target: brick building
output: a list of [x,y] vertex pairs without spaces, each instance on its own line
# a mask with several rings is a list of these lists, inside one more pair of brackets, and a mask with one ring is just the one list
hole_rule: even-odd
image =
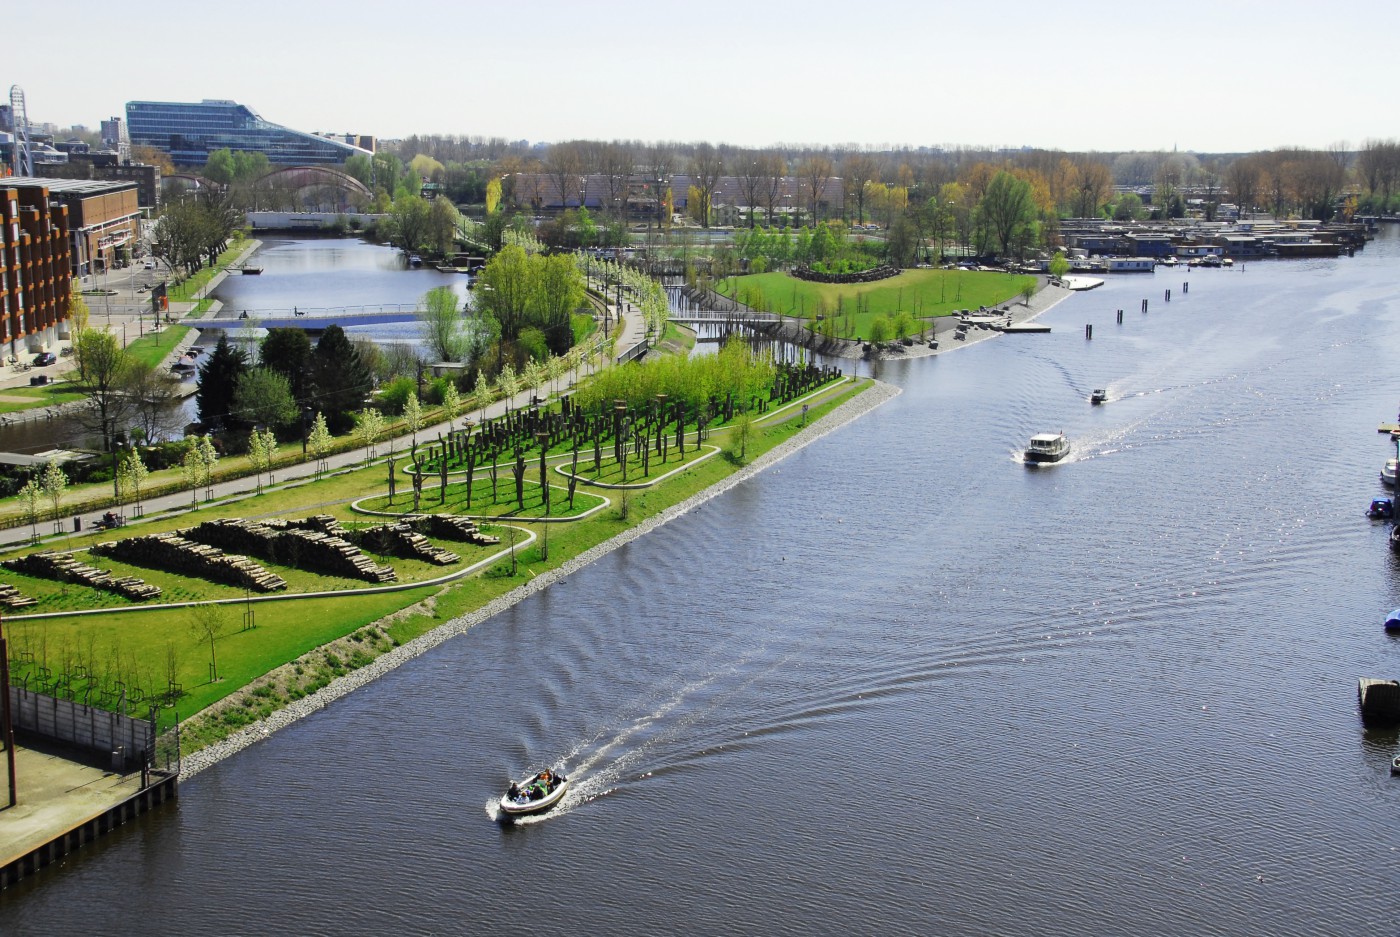
[[0,180],[0,307],[0,339],[8,358],[17,360],[24,353],[48,350],[56,346],[61,325],[66,325],[73,271],[68,206],[51,201],[48,189],[28,178],[14,181]]

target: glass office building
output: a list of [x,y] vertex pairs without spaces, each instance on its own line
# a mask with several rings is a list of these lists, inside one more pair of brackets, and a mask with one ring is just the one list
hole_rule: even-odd
[[273,165],[339,164],[355,154],[371,155],[367,150],[336,140],[290,129],[263,119],[249,108],[232,101],[206,100],[199,103],[133,101],[126,104],[129,139],[132,145],[153,147],[167,153],[178,167],[205,165],[211,152],[223,149],[264,153]]

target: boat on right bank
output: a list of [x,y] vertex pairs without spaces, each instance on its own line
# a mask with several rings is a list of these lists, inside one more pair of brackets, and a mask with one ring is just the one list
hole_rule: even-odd
[[1061,461],[1070,454],[1070,443],[1062,431],[1058,433],[1045,433],[1033,435],[1024,451],[1024,459],[1027,464],[1049,464]]

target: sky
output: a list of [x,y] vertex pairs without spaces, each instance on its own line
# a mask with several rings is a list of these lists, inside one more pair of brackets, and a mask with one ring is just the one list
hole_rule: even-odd
[[868,5],[830,0],[711,0],[707,2],[547,0],[424,0],[404,6],[358,0],[247,0],[225,5],[146,0],[134,4],[55,0],[13,5],[0,15],[0,31],[12,38],[0,59],[0,83],[23,87],[30,121],[95,128],[131,100],[235,99],[269,120],[303,131],[355,132],[387,139],[430,133],[548,141],[571,139],[706,141],[744,146],[787,144],[1032,147],[1073,151],[1173,150],[1230,154],[1292,145],[1315,148],[1400,137],[1400,56],[1386,47],[1400,32],[1400,2],[1364,0],[1331,6],[1311,0],[1218,0],[1212,3],[1171,3],[888,0]]

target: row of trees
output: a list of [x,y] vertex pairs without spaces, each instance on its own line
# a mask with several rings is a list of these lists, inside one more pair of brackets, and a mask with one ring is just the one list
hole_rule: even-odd
[[235,205],[230,188],[205,187],[186,197],[167,201],[161,216],[155,224],[152,241],[153,253],[167,262],[172,270],[182,270],[190,276],[206,265],[212,265],[245,223],[243,213]]

